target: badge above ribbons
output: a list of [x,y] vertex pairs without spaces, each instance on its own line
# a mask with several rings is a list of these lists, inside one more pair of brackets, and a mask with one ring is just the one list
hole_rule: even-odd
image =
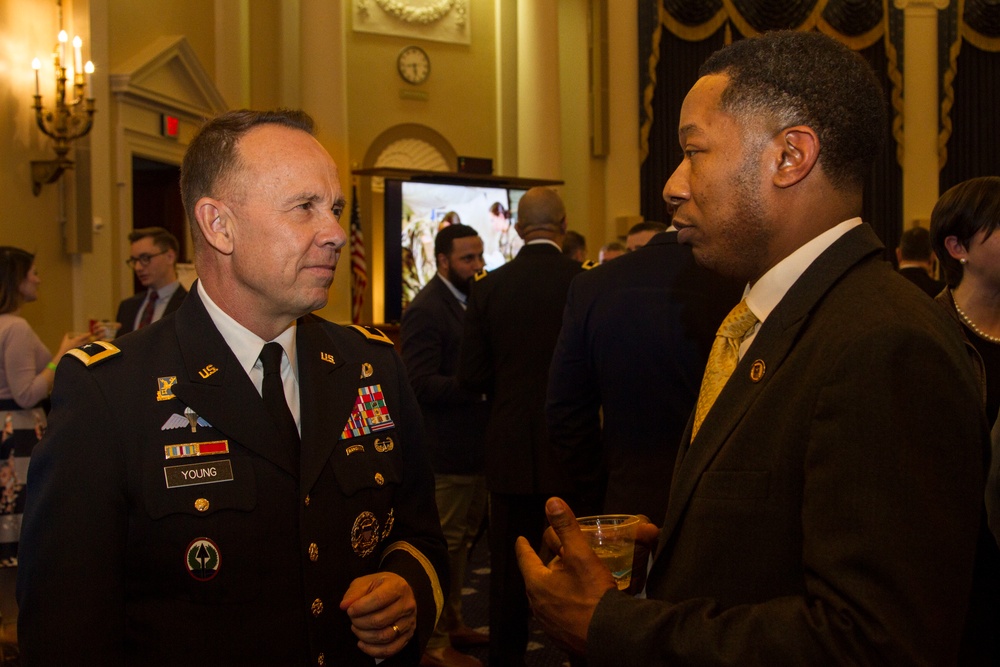
[[370,434],[370,433],[394,428],[394,423],[388,411],[380,384],[360,388],[354,407],[341,435],[341,439],[347,439]]

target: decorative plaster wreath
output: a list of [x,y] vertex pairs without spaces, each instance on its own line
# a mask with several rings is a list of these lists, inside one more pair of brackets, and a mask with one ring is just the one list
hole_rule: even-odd
[[[392,15],[396,19],[409,23],[417,23],[426,25],[441,20],[454,8],[457,15],[456,19],[459,25],[464,24],[465,4],[463,0],[437,0],[430,4],[422,6],[411,6],[403,0],[373,0],[385,13]],[[358,6],[360,10],[367,11],[367,0],[358,0]]]

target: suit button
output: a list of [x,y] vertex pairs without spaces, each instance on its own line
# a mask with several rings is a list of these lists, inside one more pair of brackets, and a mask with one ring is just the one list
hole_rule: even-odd
[[304,500],[305,507],[310,505],[310,497],[311,496],[307,495]]
[[376,473],[374,477],[375,481],[377,485],[382,486],[384,483],[384,478],[382,474],[380,473]]
[[322,653],[320,653],[317,658],[317,665],[321,666],[325,665],[325,655]]
[[319,553],[318,550],[318,545],[315,543],[310,543],[308,549],[308,553],[310,560],[314,562],[318,560]]
[[314,617],[318,617],[322,613],[323,609],[323,603],[321,599],[317,598],[313,602],[311,606],[311,610]]
[[207,499],[203,498],[198,498],[194,503],[195,509],[200,512],[204,512],[209,509],[210,503]]

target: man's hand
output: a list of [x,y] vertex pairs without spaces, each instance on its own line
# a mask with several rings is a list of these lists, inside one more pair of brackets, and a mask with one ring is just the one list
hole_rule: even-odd
[[616,588],[612,574],[593,552],[579,528],[574,515],[566,503],[558,498],[550,498],[546,504],[546,514],[559,543],[557,550],[560,556],[545,566],[524,537],[519,537],[515,546],[518,562],[526,584],[527,595],[533,611],[547,633],[559,644],[571,652],[581,655],[585,653],[587,630],[597,604],[607,591]]
[[367,655],[377,658],[387,658],[399,652],[413,637],[416,627],[416,603],[412,590],[407,582],[397,574],[389,572],[381,572],[363,576],[352,581],[340,604],[340,609],[346,611],[352,622],[352,630],[359,640],[358,646]]

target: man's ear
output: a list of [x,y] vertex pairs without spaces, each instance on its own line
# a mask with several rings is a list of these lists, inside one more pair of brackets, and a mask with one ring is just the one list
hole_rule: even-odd
[[778,163],[774,173],[773,181],[776,186],[782,188],[790,187],[800,182],[809,175],[816,164],[819,156],[820,146],[818,137],[811,127],[805,126],[794,126],[781,131],[775,139],[778,156]]
[[198,227],[208,244],[222,254],[228,255],[232,253],[234,248],[233,235],[233,216],[231,210],[220,201],[210,197],[203,197],[196,203],[194,211]]

